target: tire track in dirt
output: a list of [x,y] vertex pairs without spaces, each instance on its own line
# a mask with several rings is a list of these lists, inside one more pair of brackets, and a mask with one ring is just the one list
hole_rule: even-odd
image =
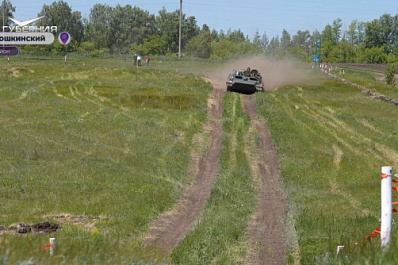
[[164,213],[151,225],[149,235],[143,241],[144,247],[153,247],[162,252],[167,253],[174,249],[183,238],[193,227],[199,213],[205,206],[210,195],[211,188],[215,180],[219,161],[221,142],[223,103],[224,91],[222,83],[212,82],[213,90],[208,99],[208,105],[207,109],[209,117],[207,122],[204,127],[204,133],[209,135],[210,139],[210,145],[204,154],[197,159],[192,156],[192,163],[197,169],[191,169],[189,178],[193,179],[190,186],[186,188],[183,195],[177,202],[175,207],[169,211]]
[[249,247],[245,263],[248,264],[283,264],[285,260],[286,250],[286,227],[288,204],[279,182],[279,172],[275,150],[266,123],[257,119],[257,113],[254,96],[246,95],[241,95],[242,108],[245,113],[249,115],[251,119],[250,130],[251,134],[257,135],[258,146],[250,145],[250,153],[252,154],[250,158],[253,174],[259,174],[259,185],[258,189],[259,195],[258,202],[255,213],[249,225]]

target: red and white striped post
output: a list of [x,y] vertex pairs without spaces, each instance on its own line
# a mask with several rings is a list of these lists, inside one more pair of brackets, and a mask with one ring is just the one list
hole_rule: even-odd
[[393,168],[390,166],[383,166],[381,174],[381,228],[380,232],[381,240],[381,247],[389,246],[391,241],[392,214],[393,213],[392,208],[392,188]]

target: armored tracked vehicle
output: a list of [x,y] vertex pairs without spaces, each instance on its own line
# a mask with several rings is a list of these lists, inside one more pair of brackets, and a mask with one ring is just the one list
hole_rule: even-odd
[[234,70],[229,75],[226,82],[227,87],[227,91],[236,92],[246,94],[252,94],[258,91],[264,91],[261,74],[255,69],[248,68],[245,70]]

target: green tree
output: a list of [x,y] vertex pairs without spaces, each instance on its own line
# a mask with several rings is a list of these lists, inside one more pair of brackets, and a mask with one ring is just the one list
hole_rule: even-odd
[[372,63],[381,64],[386,63],[387,59],[387,55],[383,52],[383,48],[382,47],[378,47],[368,48],[364,45],[362,45],[357,49],[356,58],[356,62],[361,63]]
[[273,37],[269,43],[269,46],[268,44],[266,54],[271,57],[277,57],[279,49],[280,44],[279,37],[277,36],[275,37]]
[[337,44],[340,41],[341,37],[341,33],[342,21],[339,17],[338,19],[334,20],[332,26],[332,36],[331,41],[332,39],[333,44]]
[[366,23],[364,22],[358,22],[357,27],[358,43],[357,43],[358,45],[365,44],[366,30]]
[[387,54],[392,52],[393,50],[394,41],[396,37],[394,36],[393,35],[393,18],[392,16],[388,14],[383,14],[379,19],[380,31],[381,29],[380,36],[383,49],[384,47],[384,52]]
[[256,31],[253,39],[253,43],[256,44],[260,49],[261,47],[261,37],[257,29]]
[[328,24],[322,32],[321,37],[322,42],[321,49],[321,57],[322,61],[328,61],[329,56],[332,51],[337,43],[335,43],[333,34],[333,30],[332,26]]
[[144,39],[148,37],[154,33],[151,27],[153,21],[154,24],[154,17],[150,16],[148,12],[143,10],[138,7],[133,7],[129,5],[123,6],[117,5],[111,14],[111,18],[110,22],[112,31],[111,32],[111,49],[116,52],[124,54],[128,53],[131,43],[135,43],[138,45],[143,43]]
[[221,29],[218,35],[218,40],[221,41],[226,38],[226,36],[225,32]]
[[[311,47],[312,43],[311,36],[310,32],[308,30],[304,31],[299,30],[293,37],[292,40],[291,44],[293,47],[297,47],[301,49],[300,50],[305,52],[307,55],[308,57],[311,53]],[[297,48],[296,51],[298,51]]]
[[209,58],[211,54],[211,38],[210,31],[209,29],[204,27],[205,28],[201,30],[200,35],[195,37],[191,38],[186,46],[186,51],[187,55],[195,57],[204,58]]
[[350,23],[349,28],[347,31],[347,35],[348,41],[352,44],[350,45],[354,45],[358,44],[358,31],[357,33],[358,20],[354,20]]
[[262,36],[260,36],[257,30],[253,40],[253,43],[257,45],[263,52],[264,53],[266,52],[267,46],[269,42],[268,38],[265,32],[264,32]]
[[62,45],[60,42],[56,41],[50,46],[51,45],[47,45],[45,46],[46,52],[47,52],[58,55],[62,55],[63,56],[67,54],[69,52],[73,52],[77,51],[79,45],[78,45],[77,41],[72,39],[70,43],[67,45]]
[[84,53],[91,54],[91,52],[95,50],[95,45],[94,43],[89,41],[84,41],[86,42],[82,42],[79,46],[77,50],[80,52]]
[[99,4],[95,4],[90,11],[89,20],[86,27],[86,34],[85,39],[94,43],[96,47],[96,49],[111,48],[111,38],[112,34],[111,23],[111,17],[113,10],[113,8],[107,5]]
[[[193,16],[191,16],[184,20],[183,19],[182,32],[182,47],[184,51],[185,49],[185,47],[190,40],[194,37],[198,36],[200,32],[201,32],[199,27],[197,26],[197,22],[195,17]],[[209,31],[211,30],[209,29],[208,29]]]
[[382,38],[380,33],[381,31],[381,27],[379,22],[376,18],[375,20],[366,23],[366,35],[365,39],[366,47],[369,48],[377,47],[381,47],[383,43],[382,42]]
[[214,29],[213,29],[210,34],[212,41],[220,41],[218,32]]
[[327,59],[328,62],[337,63],[342,63],[353,62],[355,58],[354,59],[355,54],[354,49],[350,42],[344,40],[335,45],[331,46],[331,48],[329,53]]
[[38,21],[38,26],[43,26],[54,25],[58,27],[58,32],[62,32],[65,31],[70,33],[72,40],[76,40],[79,44],[82,40],[84,35],[84,29],[80,11],[74,11],[73,13],[71,7],[65,2],[62,1],[54,2],[50,5],[44,4],[42,9],[38,16],[43,16],[45,17]]
[[211,51],[212,49],[211,57],[209,58],[216,59],[228,59],[232,57],[236,51],[235,48],[234,42],[231,42],[233,41],[226,39],[224,39],[218,42],[214,41],[211,44]]
[[233,30],[229,29],[226,36],[227,39],[235,43],[244,42],[246,39],[243,33],[240,29],[232,31]]
[[145,39],[143,44],[136,46],[134,43],[131,51],[130,49],[130,54],[134,54],[137,53],[147,55],[165,55],[167,51],[167,45],[166,41],[160,38],[161,37],[157,35],[153,35],[148,38]]
[[167,45],[167,51],[174,53],[178,52],[179,40],[179,11],[177,10],[171,13],[167,12],[164,7],[158,14],[156,18],[156,24],[160,35],[162,39],[166,41]]
[[261,38],[260,45],[260,47],[263,51],[265,53],[267,49],[268,43],[269,45],[269,40],[267,34],[264,32]]
[[253,43],[248,40],[246,40],[246,41],[235,44],[236,48],[234,49],[236,50],[235,53],[237,55],[253,55],[262,53],[262,49],[257,46],[257,45]]
[[289,53],[291,56],[299,61],[307,61],[308,56],[306,52],[300,47],[298,47],[294,46],[289,49]]
[[397,73],[396,69],[396,65],[394,64],[388,64],[385,70],[385,73],[386,83],[390,85],[394,85],[395,83],[395,74]]
[[279,49],[281,53],[281,55],[285,55],[287,53],[291,46],[291,37],[289,33],[284,29],[283,28],[282,35],[280,42],[280,46]]
[[[0,16],[1,20],[0,21],[1,25],[0,32],[4,30],[3,29],[4,24],[9,26],[11,21],[10,18],[14,18],[13,16],[13,12],[15,12],[15,7],[13,6],[12,5],[10,0],[7,0],[5,1],[1,1],[1,12]],[[3,10],[5,10],[5,22],[3,25]],[[5,2],[5,6],[4,3],[4,2]]]
[[322,37],[322,41],[325,42],[329,41],[333,43],[334,39],[333,38],[333,29],[331,25],[327,24],[322,32],[321,37]]

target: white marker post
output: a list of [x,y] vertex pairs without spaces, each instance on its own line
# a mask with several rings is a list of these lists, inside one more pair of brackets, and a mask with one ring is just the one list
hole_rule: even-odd
[[392,214],[392,186],[393,168],[390,166],[382,166],[381,183],[381,239],[381,247],[388,247],[391,241]]
[[342,245],[338,246],[337,247],[337,256],[340,252],[344,247],[343,245]]
[[51,243],[50,248],[50,256],[53,256],[55,249],[55,238],[50,238],[50,245]]

